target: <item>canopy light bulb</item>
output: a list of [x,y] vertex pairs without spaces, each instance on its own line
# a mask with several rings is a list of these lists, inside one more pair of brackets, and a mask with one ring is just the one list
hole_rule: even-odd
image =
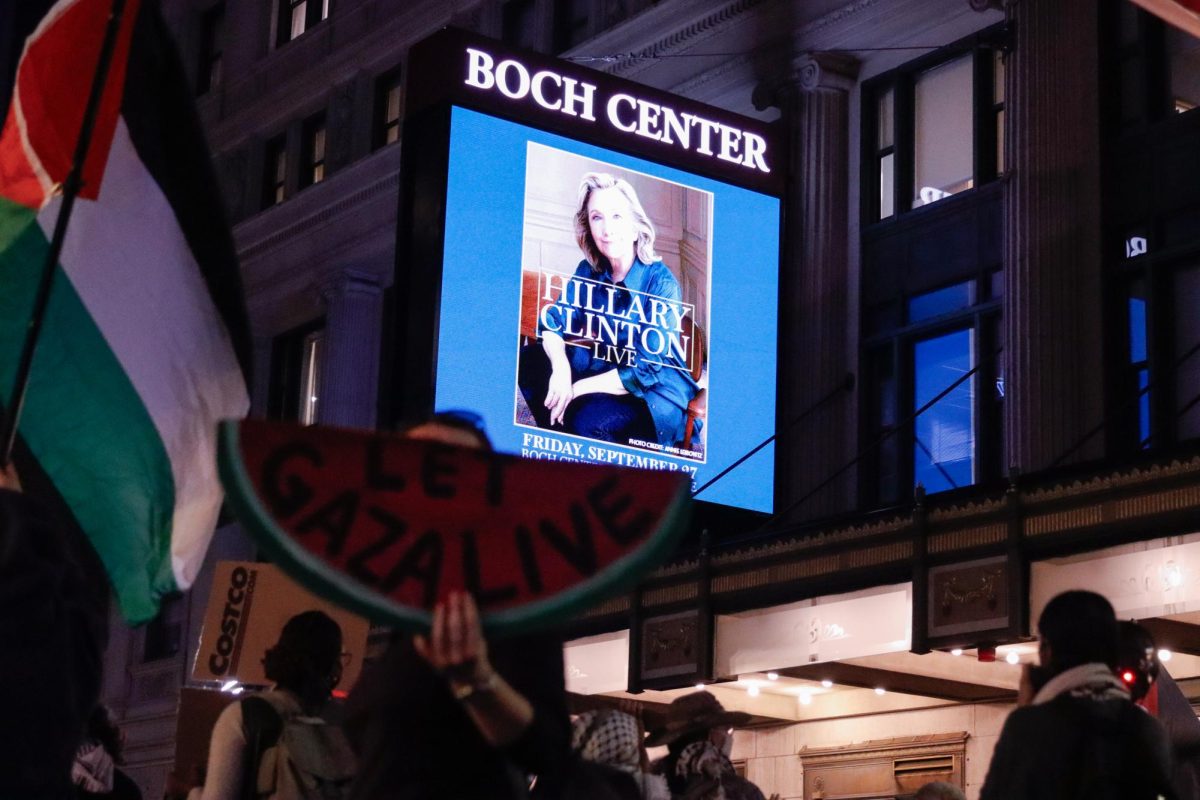
[[874,690],[877,695],[881,696],[885,694],[886,690],[882,687],[876,687]]
[[825,679],[821,681],[822,687],[828,689],[833,687],[833,683],[830,679]]
[[958,657],[963,655],[963,650],[960,648],[955,648],[950,651],[952,656]]
[[1005,661],[1011,665],[1015,665],[1019,663],[1020,659],[1019,655],[1015,652],[1010,652],[1005,656]]
[[757,697],[760,693],[760,688],[756,685],[750,685],[747,689],[747,694],[751,697]]
[[778,672],[767,672],[767,678],[772,681],[778,680],[779,676]]
[[1172,656],[1172,652],[1168,649],[1160,649],[1157,654],[1159,661],[1165,663],[1170,661]]
[[811,693],[807,692],[802,692],[799,696],[799,701],[801,705],[811,705],[813,699]]
[[694,687],[697,691],[704,691],[706,687],[704,683],[696,683]]

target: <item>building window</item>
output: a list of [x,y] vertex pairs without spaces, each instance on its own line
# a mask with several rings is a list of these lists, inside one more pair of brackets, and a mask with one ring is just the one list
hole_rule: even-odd
[[320,395],[319,391],[323,361],[325,328],[323,320],[317,320],[277,336],[272,349],[272,376],[268,404],[268,413],[271,418],[294,421],[308,426],[318,421]]
[[276,45],[282,45],[297,38],[330,16],[330,0],[279,0],[279,14]]
[[204,12],[201,22],[200,58],[197,73],[197,95],[203,95],[220,85],[224,42],[225,8],[223,3],[218,3]]
[[999,356],[999,272],[910,296],[903,305],[903,316],[897,327],[887,331],[887,322],[875,324],[885,332],[868,340],[863,369],[867,380],[866,424],[868,441],[875,443],[863,483],[867,503],[885,505],[905,501],[917,485],[932,493],[968,486],[1000,474],[1000,430],[1004,389]]
[[1002,34],[993,30],[869,82],[865,88],[867,128],[863,140],[868,150],[863,161],[874,166],[863,173],[870,205],[868,221],[887,219],[910,210],[926,206],[995,179],[1004,168],[1004,66],[999,44],[989,43]]
[[973,329],[965,329],[918,341],[913,347],[914,407],[926,409],[915,419],[913,481],[932,493],[975,483],[975,422],[974,417],[976,377],[972,375],[964,381],[956,383],[959,378],[971,372],[974,366]]
[[323,181],[326,175],[326,154],[327,130],[325,116],[323,113],[307,119],[304,124],[302,134],[300,186],[303,188]]
[[401,106],[402,86],[400,69],[398,68],[381,76],[376,82],[375,97],[375,119],[373,145],[376,149],[398,141],[400,137],[401,125]]
[[1200,299],[1200,268],[1193,267],[1177,272],[1173,294],[1175,323],[1174,338],[1175,390],[1175,414],[1178,437],[1182,439],[1200,439],[1200,316],[1195,312]]
[[1169,24],[1166,28],[1166,54],[1169,85],[1169,101],[1173,110],[1177,113],[1186,113],[1200,106],[1200,39]]
[[283,202],[286,198],[287,163],[286,144],[286,135],[281,135],[268,141],[264,149],[264,166],[262,208],[266,209]]
[[914,177],[911,207],[917,208],[973,187],[974,138],[972,130],[973,106],[973,56],[967,55],[928,70],[916,76],[914,83],[914,156],[913,161]]
[[1108,40],[1116,45],[1110,48],[1115,64],[1118,101],[1115,107],[1116,118],[1121,130],[1132,130],[1194,110],[1200,103],[1200,40],[1136,6],[1129,0],[1119,0],[1117,12],[1113,18],[1115,29],[1109,33]]
[[1148,344],[1147,309],[1145,282],[1138,279],[1131,285],[1127,304],[1128,324],[1128,359],[1131,382],[1136,388],[1136,412],[1137,440],[1139,448],[1144,449],[1150,447],[1151,437]]
[[186,606],[183,595],[175,594],[162,599],[158,615],[145,626],[142,663],[173,658],[179,653],[182,645]]

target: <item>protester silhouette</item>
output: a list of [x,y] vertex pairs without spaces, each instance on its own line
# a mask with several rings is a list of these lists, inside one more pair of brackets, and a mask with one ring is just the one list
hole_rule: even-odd
[[[435,606],[430,633],[418,637],[395,633],[383,657],[364,671],[348,700],[345,725],[362,765],[352,791],[353,800],[400,797],[410,800],[502,800],[528,797],[528,776],[536,776],[534,796],[558,798],[561,770],[568,760],[570,728],[566,706],[561,636],[545,632],[491,642],[484,637],[475,601],[469,594],[453,591]],[[404,431],[411,438],[484,449],[492,447],[477,416],[464,412],[443,413]]]
[[1025,682],[1033,696],[1007,718],[996,746],[980,796],[982,800],[1055,800],[1066,797],[1133,800],[1175,796],[1169,784],[1170,760],[1164,729],[1146,712],[1131,702],[1129,693],[1114,671],[1118,658],[1117,624],[1111,603],[1099,595],[1088,591],[1067,591],[1051,599],[1038,622],[1040,666],[1027,668]]

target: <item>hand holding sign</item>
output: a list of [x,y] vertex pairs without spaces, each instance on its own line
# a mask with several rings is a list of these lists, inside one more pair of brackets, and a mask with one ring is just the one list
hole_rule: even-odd
[[492,635],[532,629],[587,607],[664,559],[683,530],[690,503],[687,477],[681,473],[639,471],[614,466],[533,461],[508,455],[385,434],[248,420],[221,424],[219,465],[230,503],[250,532],[284,569],[312,590],[379,622],[417,630],[428,630],[436,602],[455,591],[470,593],[479,604],[482,626]]

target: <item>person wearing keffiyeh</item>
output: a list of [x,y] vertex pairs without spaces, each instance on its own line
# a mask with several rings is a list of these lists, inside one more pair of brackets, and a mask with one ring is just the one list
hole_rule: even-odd
[[637,720],[629,714],[612,708],[585,712],[574,718],[572,725],[572,750],[584,760],[606,766],[629,775],[636,784],[639,796],[645,800],[670,800],[671,795],[663,776],[646,774],[643,770],[642,736]]
[[122,752],[123,738],[120,731],[112,721],[107,708],[102,704],[95,707],[88,721],[87,736],[77,749],[71,772],[71,778],[79,798],[103,798],[107,800],[142,800],[141,789],[116,765],[123,764]]
[[651,732],[646,741],[647,746],[668,745],[669,754],[651,766],[651,771],[665,776],[674,796],[683,800],[764,800],[764,794],[753,783],[737,775],[729,758],[734,727],[749,721],[750,715],[744,712],[726,710],[711,692],[699,691],[676,698],[668,707],[665,723]]

